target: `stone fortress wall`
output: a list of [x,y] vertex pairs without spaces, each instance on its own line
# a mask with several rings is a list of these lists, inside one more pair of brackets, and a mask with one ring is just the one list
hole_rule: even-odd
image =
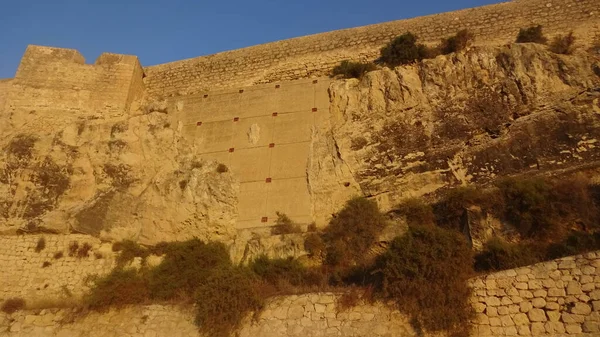
[[[4,96],[4,113],[33,113],[46,112],[79,114],[90,111],[106,116],[117,115],[129,109],[133,101],[142,97],[144,92],[143,71],[136,56],[102,53],[93,65],[85,64],[85,59],[78,51],[71,49],[55,48],[31,45],[26,50],[14,78],[10,82],[5,80],[0,83],[0,97]],[[3,100],[0,98],[0,109]]]
[[378,57],[379,50],[394,37],[408,31],[415,32],[423,42],[434,43],[465,28],[473,32],[476,38],[475,44],[500,44],[514,41],[520,28],[541,24],[548,37],[573,30],[580,41],[587,42],[600,32],[599,16],[600,0],[515,0],[509,2],[427,16],[317,34],[254,46],[145,68],[146,76],[145,83],[150,94],[162,96],[182,95],[219,88],[248,86],[256,84],[328,75],[331,69],[344,59],[363,60],[373,60]]
[[[600,252],[599,251],[477,277],[471,280],[473,291],[472,302],[477,313],[472,334],[477,337],[508,336],[572,336],[589,337],[600,336]],[[339,294],[329,293],[314,293],[271,298],[264,310],[254,322],[247,321],[239,333],[240,337],[262,336],[318,337],[325,336],[423,336],[412,328],[406,316],[379,303],[370,304],[364,303],[348,309],[338,307]],[[9,315],[0,312],[0,336],[74,336],[78,337],[89,336],[199,336],[193,324],[193,315],[188,309],[160,305],[136,306],[121,310],[112,310],[107,313],[93,313],[78,320],[69,319],[70,309],[25,310]],[[26,283],[26,279],[21,276],[20,283]],[[65,282],[69,276],[63,275]]]

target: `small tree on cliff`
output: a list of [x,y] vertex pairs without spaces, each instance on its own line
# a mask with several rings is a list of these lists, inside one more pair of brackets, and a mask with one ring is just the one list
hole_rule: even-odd
[[381,49],[381,54],[380,61],[392,67],[400,65],[413,63],[413,62],[422,60],[428,56],[428,48],[422,44],[417,44],[417,36],[412,33],[408,32],[397,37],[387,45]]

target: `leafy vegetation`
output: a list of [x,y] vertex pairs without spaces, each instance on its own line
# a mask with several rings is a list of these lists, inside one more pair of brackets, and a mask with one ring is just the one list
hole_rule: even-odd
[[275,225],[271,229],[271,235],[279,235],[297,233],[303,232],[302,231],[299,225],[294,223],[285,213],[276,212],[277,218]]
[[547,39],[544,35],[542,31],[542,25],[538,25],[527,28],[521,28],[518,34],[516,41],[518,43],[532,43],[545,44],[547,43]]
[[565,35],[557,35],[552,41],[549,47],[552,52],[559,54],[563,54],[568,55],[572,54],[575,50],[575,43],[576,39],[572,31]]
[[395,239],[387,250],[377,261],[375,271],[376,296],[393,300],[401,311],[410,316],[426,330],[431,332],[448,331],[457,334],[468,335],[468,323],[473,314],[469,301],[470,291],[466,281],[473,275],[473,261],[472,252],[464,237],[459,233],[433,226],[411,226],[406,234]]
[[467,48],[474,40],[474,35],[466,29],[462,29],[453,36],[443,39],[442,40],[438,48],[442,54],[448,54],[458,52],[463,50]]
[[376,69],[375,65],[371,63],[353,62],[349,60],[344,60],[332,70],[332,76],[340,76],[344,78],[354,78],[361,79],[366,72],[372,71]]
[[46,242],[44,237],[40,237],[37,242],[36,246],[34,250],[38,253],[45,249],[46,245]]
[[21,298],[15,298],[9,298],[5,301],[4,302],[0,308],[0,311],[5,312],[3,313],[11,314],[15,312],[16,311],[23,309],[25,306],[25,300]]
[[386,224],[385,218],[374,201],[360,197],[349,200],[343,209],[335,215],[324,232],[323,238],[327,247],[326,252],[325,263],[331,266],[348,266],[359,265],[367,262],[368,251],[373,245]]
[[413,63],[422,60],[428,56],[428,49],[425,45],[417,43],[417,36],[412,33],[408,32],[397,37],[380,50],[380,61],[391,67]]

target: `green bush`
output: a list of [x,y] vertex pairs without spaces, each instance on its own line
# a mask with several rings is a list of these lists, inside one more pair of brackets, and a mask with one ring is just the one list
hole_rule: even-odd
[[333,217],[328,226],[324,231],[324,240],[327,246],[326,259],[326,263],[334,266],[338,265],[347,266],[364,263],[368,251],[373,245],[384,227],[386,223],[384,215],[379,210],[375,201],[369,200],[363,197],[358,197],[352,199],[347,202],[344,208]]
[[222,337],[230,336],[232,332],[239,328],[244,317],[251,312],[259,312],[264,305],[265,298],[261,292],[260,281],[255,274],[247,268],[239,267],[230,267],[228,268],[217,268],[207,278],[198,280],[198,287],[196,293],[196,322],[201,332],[207,336]]
[[38,240],[38,241],[35,248],[35,252],[39,253],[40,252],[45,249],[46,245],[46,242],[44,237],[40,237]]
[[555,37],[549,47],[551,51],[558,54],[562,54],[569,55],[573,53],[576,49],[574,44],[576,39],[572,31],[565,36],[559,35]]
[[591,251],[600,250],[600,232],[591,233],[579,232],[571,232],[566,238],[559,242],[553,243],[548,246],[546,250],[546,254],[545,258],[549,260],[567,256],[575,255]]
[[121,307],[126,305],[143,303],[149,299],[150,295],[148,284],[146,278],[134,269],[126,269],[116,268],[109,274],[103,277],[95,279],[92,290],[85,298],[85,302],[91,308],[97,310],[106,310],[111,307]]
[[479,206],[485,211],[495,214],[497,213],[502,214],[503,204],[503,199],[493,190],[488,191],[472,186],[466,186],[450,189],[444,194],[440,201],[433,205],[434,212],[436,219],[436,223],[442,227],[456,230],[461,232],[465,229],[461,227],[465,224],[464,219],[467,209],[472,206]]
[[407,64],[422,60],[428,56],[428,48],[422,44],[417,44],[417,37],[413,34],[409,32],[397,37],[380,50],[380,61],[381,61],[391,67]]
[[537,26],[533,26],[528,28],[522,28],[519,32],[516,41],[518,43],[530,43],[547,44],[547,38],[543,34],[541,25]]
[[388,249],[378,260],[375,267],[375,274],[377,278],[376,295],[394,301],[402,312],[408,315],[426,330],[431,332],[448,331],[456,334],[467,332],[469,321],[473,314],[469,300],[471,291],[466,282],[473,274],[473,256],[467,241],[457,232],[433,226],[412,226],[405,235],[397,238],[392,242]]
[[172,299],[183,294],[193,294],[199,281],[205,279],[212,273],[213,269],[222,266],[228,266],[231,264],[229,254],[225,246],[221,243],[213,242],[205,243],[197,239],[193,239],[185,242],[175,242],[167,244],[164,248],[165,255],[162,262],[154,268],[148,271],[150,291],[153,298],[163,300]]
[[319,234],[315,233],[311,233],[306,236],[304,243],[304,248],[311,256],[316,257],[321,257],[326,248],[323,240]]
[[263,280],[281,289],[285,289],[286,285],[297,286],[305,286],[305,287],[322,285],[323,278],[319,276],[319,274],[308,269],[299,262],[293,258],[277,259],[270,259],[263,255],[250,262],[249,268]]
[[332,76],[337,76],[339,75],[344,78],[358,78],[358,79],[362,78],[364,74],[371,71],[376,70],[376,66],[374,64],[370,63],[353,62],[348,60],[344,60],[332,70]]
[[407,224],[410,226],[427,225],[431,225],[435,223],[435,219],[432,206],[426,203],[422,199],[416,198],[412,198],[406,200],[397,207],[397,212],[405,216]]
[[117,266],[121,267],[130,262],[136,257],[140,257],[144,260],[149,254],[149,250],[130,240],[121,240],[123,241],[114,242],[112,246],[112,252],[120,252],[116,259]]
[[474,35],[467,30],[463,29],[455,34],[455,35],[445,39],[443,39],[439,47],[440,52],[443,54],[448,54],[457,52],[461,51],[465,49],[472,43],[474,39]]
[[276,212],[277,218],[275,225],[271,229],[271,235],[280,235],[287,234],[298,233],[302,232],[300,226],[296,224],[284,213]]
[[542,260],[544,254],[538,245],[522,243],[508,243],[499,238],[493,238],[486,242],[482,251],[475,256],[475,270],[488,272],[515,268],[536,263]]
[[0,308],[0,312],[1,311],[7,314],[11,314],[19,310],[21,310],[26,307],[25,306],[25,300],[21,298],[9,298],[4,302]]

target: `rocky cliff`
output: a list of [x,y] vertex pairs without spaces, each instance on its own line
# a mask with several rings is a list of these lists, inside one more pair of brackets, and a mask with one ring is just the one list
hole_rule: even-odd
[[[442,56],[413,65],[370,72],[363,79],[337,80],[329,87],[330,103],[328,118],[320,119],[313,129],[310,156],[306,172],[313,205],[313,217],[320,226],[352,195],[361,194],[376,198],[383,209],[391,209],[403,198],[428,194],[449,186],[464,184],[484,184],[506,175],[567,172],[594,169],[599,162],[598,140],[600,135],[600,62],[597,54],[581,51],[573,55],[555,55],[540,45],[513,44],[500,47],[477,47],[461,53]],[[79,232],[109,240],[132,239],[143,243],[198,238],[224,241],[234,244],[234,255],[241,259],[269,250],[277,251],[276,255],[302,255],[302,243],[295,238],[269,239],[269,231],[239,231],[235,228],[239,187],[237,177],[214,161],[204,160],[182,133],[182,124],[171,112],[178,107],[147,100],[135,103],[130,112],[107,116],[90,111],[82,114],[51,113],[45,110],[16,115],[0,113],[0,232],[4,234],[43,231],[60,233]]]
[[[600,62],[597,54],[582,52],[572,55],[559,55],[549,52],[545,46],[530,44],[512,44],[500,47],[477,47],[461,53],[442,56],[413,65],[370,72],[361,80],[354,79],[336,82],[330,87],[331,109],[331,132],[328,136],[336,143],[331,157],[342,162],[353,181],[365,195],[377,198],[381,207],[389,209],[404,198],[432,193],[444,187],[468,184],[485,184],[500,177],[523,174],[555,173],[596,168],[600,152],[597,144],[600,134]],[[323,148],[330,139],[323,137],[318,143]]]

